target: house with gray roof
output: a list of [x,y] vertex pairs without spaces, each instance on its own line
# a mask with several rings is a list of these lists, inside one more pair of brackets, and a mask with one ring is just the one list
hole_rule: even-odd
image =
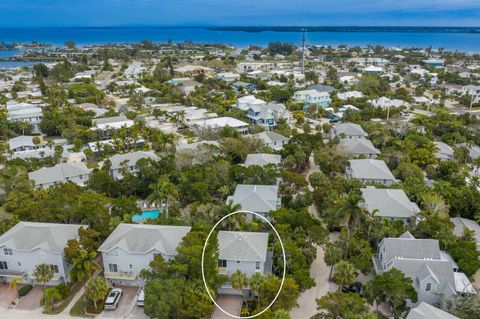
[[470,158],[473,159],[480,157],[480,147],[476,145],[469,145],[466,143],[459,143],[461,144],[457,144],[456,147],[465,147],[468,149]]
[[115,179],[123,179],[123,173],[122,175],[123,169],[132,174],[136,174],[137,170],[136,165],[139,160],[144,159],[151,159],[157,162],[158,156],[154,152],[150,151],[138,151],[129,153],[121,154],[116,154],[108,159],[111,161],[110,171],[110,175]]
[[464,235],[466,229],[470,230],[473,234],[475,240],[477,244],[477,250],[479,250],[480,252],[480,225],[476,222],[475,221],[459,217],[455,217],[450,219],[451,221],[454,225],[454,229],[453,231],[456,236],[461,237]]
[[272,130],[276,127],[276,123],[275,116],[273,110],[268,109],[266,105],[251,105],[247,111],[246,117],[253,123],[262,126],[267,130]]
[[354,159],[349,161],[349,165],[346,169],[346,174],[347,178],[357,179],[365,183],[374,182],[386,185],[390,185],[396,182],[395,178],[383,160],[367,159]]
[[33,127],[33,133],[40,133],[39,126],[43,116],[43,112],[41,108],[32,104],[21,102],[23,103],[13,104],[7,105],[7,120],[13,122],[25,122],[31,124]]
[[411,310],[405,319],[460,319],[453,315],[433,306],[425,302],[421,302],[418,306]]
[[[255,273],[268,274],[272,272],[272,264],[273,250],[268,249],[268,242],[269,234],[260,232],[218,231],[218,252],[219,256],[218,269],[220,275],[224,275],[229,277],[238,270],[250,277]],[[219,294],[241,294],[245,292],[233,289],[228,281],[217,290]]]
[[284,136],[280,134],[270,131],[265,131],[267,132],[263,132],[256,134],[253,135],[253,136],[263,141],[265,145],[266,146],[271,148],[274,150],[282,150],[284,145],[288,144],[290,138]]
[[379,189],[373,186],[368,186],[365,188],[361,188],[362,196],[363,199],[359,205],[377,216],[392,220],[400,220],[406,224],[410,222],[415,222],[416,217],[420,210],[418,206],[415,202],[410,201],[405,192],[401,189]]
[[339,141],[339,146],[341,149],[343,151],[353,158],[357,157],[362,156],[373,159],[377,157],[381,152],[373,145],[371,141],[365,138],[344,138]]
[[62,163],[56,165],[52,167],[44,167],[38,170],[28,173],[29,179],[33,181],[36,188],[48,188],[55,185],[62,183],[72,182],[80,186],[84,186],[87,181],[88,181],[91,170],[83,163]]
[[167,261],[174,258],[177,254],[177,248],[181,241],[190,231],[191,227],[187,226],[154,225],[138,224],[129,224],[121,223],[116,228],[97,250],[102,254],[103,263],[105,272],[104,276],[112,283],[131,286],[143,286],[143,281],[139,276],[141,271],[148,268],[150,263],[156,255],[160,255]]
[[271,154],[265,153],[261,153],[259,154],[248,154],[245,161],[244,166],[260,166],[262,167],[271,164],[275,165],[279,165],[281,162],[281,155]]
[[15,278],[21,278],[24,283],[35,284],[34,269],[39,264],[47,264],[52,268],[54,275],[52,279],[48,284],[55,285],[69,281],[69,277],[68,272],[71,266],[65,259],[64,250],[67,244],[68,240],[79,238],[78,231],[81,225],[27,222],[20,222],[1,236],[0,237],[0,281],[9,282]]
[[[447,253],[440,250],[438,241],[433,239],[416,239],[411,233],[407,232],[397,238],[384,238],[380,243],[378,247],[378,253],[372,257],[375,271],[377,275],[395,268],[403,272],[405,276],[411,278],[415,289],[418,295],[418,302],[414,303],[407,299],[407,306],[411,307],[421,302],[425,302],[432,305],[438,304],[442,301],[452,300],[457,293],[472,292],[470,283],[457,283],[455,273],[458,273],[458,267]],[[465,287],[469,287],[469,291],[464,291]],[[462,276],[463,280],[467,277]]]
[[281,207],[281,199],[279,193],[279,185],[258,185],[238,184],[233,195],[227,198],[227,202],[232,201],[234,205],[240,205],[241,209],[257,213],[267,217],[269,212],[277,209]]
[[360,125],[352,123],[338,123],[336,124],[335,124],[332,130],[333,136],[343,138],[349,138],[347,139],[356,138],[366,138],[368,135],[363,129]]
[[435,141],[434,143],[437,150],[435,154],[436,158],[442,161],[448,160],[452,160],[454,157],[454,152],[452,147],[450,147],[447,143]]
[[19,152],[32,151],[39,149],[46,148],[46,144],[39,135],[38,137],[40,143],[36,144],[34,142],[34,137],[36,136],[28,136],[22,135],[9,139],[8,143],[9,145],[9,150],[15,153]]

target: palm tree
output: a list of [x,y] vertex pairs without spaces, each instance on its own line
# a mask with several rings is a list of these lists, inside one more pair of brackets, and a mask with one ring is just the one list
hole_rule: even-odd
[[55,287],[49,287],[51,288],[46,288],[44,292],[44,307],[48,309],[53,310],[55,306],[55,303],[61,300],[62,296],[58,289]]
[[165,200],[165,212],[168,217],[168,209],[169,201],[174,201],[178,195],[178,192],[175,185],[165,178],[160,178],[156,184],[151,184],[149,187],[152,192],[147,198],[148,205],[154,204],[158,207],[160,207]]
[[354,228],[359,227],[365,219],[366,217],[365,211],[359,207],[359,201],[361,200],[361,196],[354,194],[349,194],[345,201],[337,212],[337,217],[343,220],[347,226],[349,233],[353,232]]
[[44,264],[40,264],[36,266],[34,270],[33,275],[34,276],[36,281],[42,283],[44,292],[44,299],[45,297],[45,288],[46,284],[52,280],[54,275],[54,271],[50,265]]
[[330,266],[329,280],[331,280],[332,275],[334,266],[339,262],[342,260],[342,253],[341,249],[334,243],[330,242],[325,245],[324,252],[324,260],[327,266]]
[[101,268],[99,264],[93,261],[97,255],[94,251],[88,253],[85,249],[81,249],[78,256],[73,259],[73,264],[69,272],[69,277],[72,282],[78,281],[82,281],[82,285],[84,286],[86,281],[92,276],[92,272],[96,270]]
[[340,291],[342,287],[346,285],[353,284],[356,278],[355,269],[353,265],[347,261],[341,261],[335,265],[334,270],[333,281],[339,285],[338,290]]
[[91,299],[94,304],[96,310],[98,306],[97,302],[101,301],[105,299],[108,293],[109,289],[107,281],[105,278],[98,276],[92,278],[88,281],[86,285],[85,292],[86,297]]
[[244,273],[237,269],[235,273],[234,272],[230,278],[230,282],[232,286],[232,288],[241,290],[244,301],[247,306],[247,301],[243,289],[247,287],[248,285],[248,279],[245,273]]
[[[244,214],[236,214],[231,216],[224,221],[224,223],[228,228],[230,230],[240,230],[246,223],[246,219]],[[223,204],[220,210],[220,214],[222,217],[232,213],[241,209],[241,206],[238,204],[233,204],[233,200],[229,200],[229,201]]]
[[253,292],[257,294],[260,299],[260,291],[265,283],[265,278],[261,273],[257,272],[255,272],[249,279],[249,285],[252,291]]

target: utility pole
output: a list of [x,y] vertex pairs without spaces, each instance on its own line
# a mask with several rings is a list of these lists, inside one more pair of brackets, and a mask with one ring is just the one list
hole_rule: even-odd
[[304,74],[305,72],[305,64],[304,66],[305,60],[305,34],[306,30],[304,27],[303,31],[302,46],[302,54],[301,69],[301,73]]

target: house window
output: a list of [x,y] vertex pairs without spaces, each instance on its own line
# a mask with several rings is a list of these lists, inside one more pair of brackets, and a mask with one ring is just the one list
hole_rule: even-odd
[[8,270],[7,262],[5,261],[0,261],[0,270]]
[[225,260],[219,260],[218,263],[218,267],[225,268],[227,267],[227,261]]
[[239,262],[241,261],[237,260],[237,264],[241,263]]
[[130,264],[129,267],[131,270],[133,268],[132,264]]
[[260,269],[260,262],[256,262],[255,265],[255,269],[258,270]]
[[13,252],[11,248],[4,248],[4,254],[7,255],[13,255]]
[[432,285],[431,283],[427,283],[425,291],[431,291]]
[[51,269],[52,269],[54,273],[59,273],[59,270],[58,265],[49,265]]
[[118,272],[118,268],[117,264],[110,264],[108,265],[109,267],[109,271],[112,272]]

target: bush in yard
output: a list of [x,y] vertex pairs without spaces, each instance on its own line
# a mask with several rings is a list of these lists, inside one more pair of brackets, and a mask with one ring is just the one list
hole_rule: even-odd
[[24,296],[33,288],[32,285],[24,285],[26,286],[22,286],[19,290],[19,297],[23,297]]
[[70,295],[71,290],[70,286],[65,283],[62,283],[58,285],[57,284],[56,288],[62,297],[62,300],[66,298]]

